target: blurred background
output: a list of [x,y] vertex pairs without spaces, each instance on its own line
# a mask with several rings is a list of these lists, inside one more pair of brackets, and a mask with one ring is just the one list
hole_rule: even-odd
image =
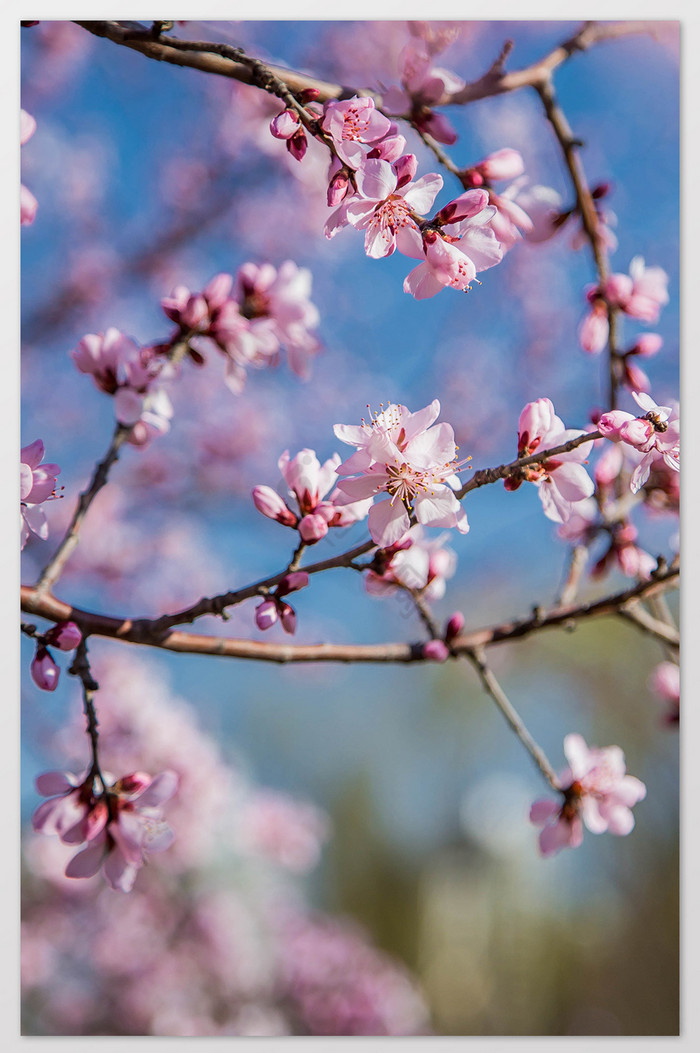
[[[286,667],[145,652],[103,639],[90,642],[108,767],[123,771],[177,766],[185,788],[171,810],[177,845],[141,874],[131,895],[61,878],[65,846],[28,834],[24,882],[25,1034],[247,1034],[672,1035],[678,1032],[678,740],[646,680],[664,652],[627,623],[606,619],[491,649],[493,670],[557,770],[566,733],[578,731],[591,746],[618,744],[648,791],[628,839],[586,835],[582,848],[542,861],[527,811],[546,787],[468,667]],[[346,450],[333,438],[333,423],[359,423],[368,403],[403,402],[414,411],[436,398],[475,469],[515,457],[518,414],[526,402],[547,395],[568,427],[584,427],[606,398],[605,363],[581,352],[576,334],[594,272],[587,248],[572,249],[573,225],[542,245],[518,244],[467,298],[449,290],[419,303],[401,291],[410,260],[366,258],[361,235],[351,229],[325,239],[327,160],[313,142],[302,164],[293,160],[267,127],[281,105],[253,88],[145,59],[66,22],[43,22],[22,32],[22,106],[37,119],[37,132],[22,149],[22,180],[40,202],[35,223],[22,231],[22,445],[43,438],[47,459],[60,463],[65,499],[47,506],[50,542],[30,541],[23,554],[22,581],[35,581],[113,431],[113,406],[72,364],[68,353],[85,334],[115,326],[144,344],[166,340],[173,329],[158,304],[179,283],[197,291],[215,274],[252,262],[292,260],[311,271],[323,349],[306,384],[285,368],[251,373],[238,399],[226,389],[214,355],[204,370],[185,369],[170,393],[175,409],[171,431],[144,450],[127,448],[91,511],[78,549],[55,592],[60,598],[95,611],[150,617],[279,571],[291,556],[293,536],[256,512],[249,495],[254,484],[278,485],[278,455],[312,446],[321,460]],[[657,327],[665,348],[646,364],[658,404],[678,396],[678,25],[667,23],[657,38],[631,37],[576,55],[554,78],[591,184],[611,183],[606,205],[617,217],[613,271],[626,272],[634,255],[668,272],[670,300]],[[530,486],[511,493],[492,485],[466,501],[471,533],[449,538],[458,567],[434,613],[441,622],[459,608],[472,628],[527,614],[534,603],[551,604],[562,581],[568,553]],[[177,36],[242,44],[252,55],[348,85],[380,88],[399,83],[398,56],[410,37],[406,22],[189,22],[175,27]],[[448,111],[460,139],[449,153],[465,166],[504,146],[521,151],[530,181],[552,186],[573,205],[559,150],[534,93],[520,92]],[[418,640],[422,626],[400,597],[369,597],[360,576],[335,569],[295,597],[298,642]],[[86,764],[79,691],[64,671],[53,697],[24,680],[22,798],[26,819],[39,802],[33,784],[39,771]],[[464,22],[456,41],[435,61],[469,80],[479,77],[512,38],[511,68],[528,65],[576,30],[571,22]],[[677,518],[643,511],[634,518],[644,550],[669,557],[677,542]],[[262,638],[245,603],[225,622],[203,618],[199,632]],[[363,524],[330,534],[312,553],[319,560],[365,540]],[[582,588],[584,598],[618,590],[630,582],[615,572]],[[406,132],[422,173],[438,170],[420,141]],[[460,193],[447,172],[438,207]],[[630,347],[641,328],[628,321],[621,344]],[[23,668],[28,670],[33,648],[24,639]]]

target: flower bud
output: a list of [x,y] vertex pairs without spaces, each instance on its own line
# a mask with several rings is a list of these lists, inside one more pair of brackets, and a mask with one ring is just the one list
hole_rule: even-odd
[[439,640],[431,640],[424,645],[422,649],[422,655],[425,659],[442,662],[446,660],[449,656],[449,649],[443,641]]
[[215,310],[221,307],[229,297],[233,283],[233,275],[223,272],[214,276],[203,289],[202,294],[207,302],[210,310]]
[[315,543],[324,537],[328,532],[328,525],[325,518],[319,514],[307,514],[301,520],[298,527],[302,540],[308,544]]
[[349,173],[347,168],[341,167],[333,176],[329,182],[327,194],[327,203],[329,207],[334,207],[340,204],[348,192],[349,180]]
[[524,170],[523,158],[517,150],[510,148],[504,148],[489,155],[476,167],[489,184],[495,180],[514,179],[523,174]]
[[303,127],[300,127],[296,134],[287,140],[287,149],[296,160],[301,161],[305,155],[307,148],[307,138]]
[[264,515],[290,527],[296,527],[298,522],[297,516],[291,511],[283,500],[276,492],[266,485],[260,485],[253,488],[252,495],[256,508]]
[[278,618],[277,606],[274,600],[269,599],[262,602],[255,610],[255,621],[258,628],[262,631],[269,629],[277,622]]
[[298,133],[299,127],[299,117],[295,112],[289,109],[285,109],[273,119],[270,124],[270,130],[272,135],[279,139],[288,140]]
[[43,645],[38,645],[35,655],[30,667],[30,671],[32,678],[37,686],[43,690],[50,691],[54,691],[58,683],[60,671],[49,652]]
[[465,624],[465,618],[462,612],[456,611],[450,618],[447,623],[445,634],[445,642],[448,643],[452,642],[461,632]]
[[64,651],[72,651],[79,645],[82,639],[82,633],[78,626],[72,621],[65,621],[55,625],[45,634],[46,642]]
[[291,606],[285,602],[279,602],[279,615],[282,626],[285,632],[289,634],[294,634],[296,626],[296,616],[295,612]]
[[301,589],[307,586],[309,578],[308,573],[304,571],[295,571],[284,576],[279,582],[275,591],[278,596],[282,596]]

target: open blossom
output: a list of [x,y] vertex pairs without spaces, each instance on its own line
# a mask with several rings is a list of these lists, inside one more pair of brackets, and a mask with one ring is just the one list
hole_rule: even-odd
[[439,142],[449,145],[456,141],[457,135],[447,118],[431,109],[443,96],[456,93],[464,87],[464,81],[448,70],[432,65],[432,52],[423,40],[406,44],[400,55],[401,89],[393,87],[384,93],[383,104],[387,111],[396,115],[408,117],[419,130],[430,135]]
[[404,291],[410,293],[417,299],[427,298],[437,294],[442,288],[449,287],[464,291],[469,290],[478,273],[502,261],[503,252],[489,224],[495,214],[495,209],[488,206],[488,194],[482,190],[470,190],[442,208],[431,224],[422,230],[422,252],[418,249],[409,251],[409,245],[401,250],[417,259],[424,256],[424,261],[407,276],[404,282]]
[[442,532],[437,538],[429,539],[423,527],[415,525],[397,542],[386,548],[379,549],[375,555],[373,565],[365,577],[365,587],[370,594],[380,596],[391,594],[401,585],[411,589],[421,589],[424,597],[430,601],[438,600],[445,594],[446,580],[454,575],[457,562],[456,554],[444,545],[447,534]]
[[336,152],[340,159],[354,169],[360,168],[367,152],[367,147],[375,144],[391,132],[391,121],[376,109],[373,98],[356,96],[348,100],[340,101],[332,100],[325,103],[321,128],[331,137]]
[[162,299],[161,304],[167,316],[177,323],[182,331],[191,331],[195,348],[190,344],[190,355],[199,366],[204,363],[204,357],[199,349],[201,338],[207,337],[226,358],[225,383],[236,395],[243,391],[247,368],[262,368],[276,363],[282,346],[286,349],[289,367],[303,379],[308,375],[309,361],[320,349],[320,343],[313,332],[320,320],[318,310],[309,298],[311,293],[311,273],[288,259],[277,269],[271,263],[255,264],[250,262],[243,265],[235,276],[225,273],[216,274],[200,293],[194,293],[184,286],[177,286],[170,296]]
[[[488,193],[488,204],[496,210],[491,220],[491,226],[502,248],[505,252],[524,235],[534,231],[533,223],[526,211],[516,199],[517,195],[523,184],[524,163],[522,157],[518,151],[511,148],[504,148],[489,155],[481,162],[465,170],[462,174],[463,185],[475,188],[484,187]],[[503,191],[496,193],[490,184],[505,179],[516,180]]]
[[44,443],[39,439],[21,449],[20,466],[20,507],[21,549],[24,547],[31,533],[45,541],[48,537],[48,526],[43,509],[38,506],[56,497],[55,489],[58,475],[61,470],[57,464],[49,463],[41,464],[44,454]]
[[598,423],[598,428],[605,437],[615,441],[623,441],[645,455],[632,474],[630,486],[633,493],[637,493],[647,480],[654,462],[661,458],[671,470],[680,471],[680,425],[678,411],[674,407],[657,405],[650,395],[643,392],[632,392],[632,396],[645,413],[637,417],[624,411],[614,410],[602,415]]
[[[519,476],[506,477],[504,484],[507,490],[516,490],[523,480],[533,482],[538,488],[545,515],[554,522],[563,523],[569,519],[577,504],[593,494],[595,485],[583,465],[587,455],[586,444],[543,461],[521,468]],[[561,419],[555,414],[552,402],[547,398],[541,398],[526,405],[520,415],[518,430],[518,458],[527,457],[541,450],[555,448],[587,433],[581,430],[566,429]]]
[[51,772],[37,777],[38,792],[50,798],[34,812],[33,825],[35,830],[49,834],[57,834],[67,844],[88,843],[66,866],[66,876],[76,878],[90,877],[101,871],[111,888],[127,892],[133,888],[138,869],[143,865],[149,852],[163,851],[173,842],[174,834],[162,817],[161,806],[176,793],[179,778],[173,771],[166,771],[154,777],[141,772],[131,773],[112,783],[106,773],[104,784],[89,771],[85,777],[63,772]]
[[591,833],[609,832],[621,836],[629,834],[635,825],[631,807],[646,797],[646,788],[640,780],[626,774],[623,750],[616,746],[594,749],[589,749],[581,735],[569,733],[564,740],[564,753],[570,765],[557,777],[565,802],[543,798],[533,804],[530,813],[530,822],[542,828],[539,837],[539,846],[542,856],[552,855],[565,847],[578,847],[582,842],[584,824]]
[[391,500],[374,503],[370,510],[368,523],[371,536],[380,547],[387,547],[400,540],[409,529],[411,512],[424,525],[455,527],[463,534],[469,530],[466,514],[452,491],[460,486],[456,471],[462,462],[457,462],[453,430],[446,422],[432,427],[440,412],[440,404],[437,399],[422,410],[412,414],[405,406],[390,404],[367,424],[363,421],[360,426],[336,425],[334,429],[337,438],[359,449],[336,470],[340,476],[347,476],[362,472],[357,478],[343,478],[338,487],[355,501],[386,492]]
[[357,195],[345,200],[338,210],[329,217],[326,226],[326,236],[331,237],[346,223],[365,231],[365,252],[369,257],[380,258],[391,254],[397,249],[411,256],[422,252],[422,241],[416,217],[426,215],[443,183],[442,176],[431,172],[412,183],[416,168],[415,155],[406,155],[394,164],[378,159],[369,159],[356,175]]
[[609,333],[608,307],[620,309],[625,313],[648,324],[654,324],[658,321],[661,307],[668,303],[668,277],[661,267],[646,268],[642,257],[636,257],[631,261],[629,275],[617,273],[610,275],[602,284],[589,287],[585,293],[591,307],[589,314],[584,318],[579,329],[579,337],[582,348],[589,353],[599,353],[606,345]]
[[330,527],[345,527],[363,518],[368,514],[373,498],[353,502],[334,485],[337,481],[336,469],[341,463],[341,457],[336,453],[321,466],[313,449],[304,449],[290,459],[289,451],[284,452],[277,463],[288,488],[289,496],[295,500],[299,510],[298,517],[277,493],[266,486],[259,486],[253,489],[253,499],[259,511],[285,525],[298,528],[302,540],[311,545],[326,535]]

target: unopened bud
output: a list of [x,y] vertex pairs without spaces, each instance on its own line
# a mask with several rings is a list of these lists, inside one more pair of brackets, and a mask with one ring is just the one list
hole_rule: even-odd
[[43,645],[38,645],[35,655],[30,667],[30,673],[35,683],[41,690],[52,691],[57,687],[60,671],[49,652]]
[[461,632],[465,624],[465,617],[461,611],[455,611],[448,621],[445,632],[445,642],[448,643],[452,642]]
[[70,651],[75,649],[80,643],[82,639],[82,633],[78,626],[72,621],[67,621],[56,624],[45,635],[46,642],[51,645],[55,646],[64,651]]
[[260,485],[253,488],[252,495],[256,508],[264,515],[290,527],[296,527],[298,522],[297,516],[291,511],[281,497],[268,486]]
[[422,655],[425,659],[442,662],[446,660],[449,656],[449,649],[443,641],[439,640],[431,640],[424,645],[422,649]]

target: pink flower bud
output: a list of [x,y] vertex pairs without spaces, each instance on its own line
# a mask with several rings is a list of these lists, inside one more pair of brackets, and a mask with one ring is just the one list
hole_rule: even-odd
[[253,488],[252,495],[256,508],[264,515],[290,527],[297,527],[298,518],[288,507],[280,496],[268,486],[260,485]]
[[328,525],[326,520],[321,514],[307,514],[301,520],[298,527],[301,538],[308,544],[312,544],[320,540],[328,533]]
[[635,419],[632,414],[624,411],[614,410],[601,415],[597,423],[597,427],[603,436],[614,441],[621,441],[620,428],[625,424]]
[[456,611],[449,619],[446,627],[445,636],[446,643],[452,642],[461,632],[465,624],[465,618],[462,612]]
[[606,444],[607,447],[600,459],[595,466],[594,475],[596,483],[600,486],[610,486],[618,476],[623,466],[623,458],[621,448],[617,445]]
[[293,110],[285,109],[273,119],[270,124],[270,130],[273,136],[279,139],[288,140],[298,133],[299,127],[299,117]]
[[487,191],[479,189],[473,189],[466,192],[442,208],[435,217],[437,221],[443,225],[460,221],[475,216],[489,204],[489,196]]
[[588,353],[593,354],[600,354],[605,347],[609,336],[609,324],[607,310],[605,304],[599,300],[594,300],[592,310],[584,319],[579,328],[579,339],[582,349]]
[[510,148],[504,148],[489,155],[476,166],[487,182],[492,182],[495,180],[514,179],[524,173],[524,165],[522,157],[517,150]]
[[630,420],[625,422],[619,429],[619,435],[622,440],[635,447],[644,447],[654,435],[654,428],[652,422],[636,418]]
[[60,670],[47,650],[43,645],[38,645],[35,655],[30,667],[30,671],[32,678],[37,686],[43,690],[52,691],[56,688],[58,683]]
[[630,357],[626,357],[623,363],[624,373],[623,382],[628,389],[639,392],[650,393],[651,389],[651,385],[647,375]]
[[311,87],[302,90],[299,94],[299,100],[304,106],[308,103],[314,101],[319,97],[320,93],[319,89]]
[[296,160],[301,161],[305,155],[308,143],[304,129],[300,127],[296,134],[287,140],[287,150]]
[[425,659],[442,662],[446,660],[449,656],[449,649],[443,641],[439,640],[431,640],[424,645],[422,649],[422,655]]
[[278,621],[278,615],[277,606],[274,600],[270,599],[262,602],[255,610],[255,621],[257,626],[260,630],[264,631],[272,627]]
[[198,294],[193,294],[189,298],[181,313],[181,323],[189,329],[196,329],[204,320],[208,318],[208,308],[207,303],[203,296]]
[[211,311],[216,310],[223,306],[223,305],[229,297],[233,283],[233,275],[223,272],[214,276],[207,284],[204,288],[202,293]]
[[308,573],[304,571],[295,571],[284,576],[279,583],[276,589],[276,595],[281,596],[301,589],[307,586],[309,578]]
[[417,170],[417,157],[411,153],[400,157],[393,165],[397,178],[397,189],[402,187],[411,182],[415,175]]
[[72,621],[68,621],[59,623],[51,628],[45,635],[46,642],[64,651],[70,651],[75,649],[80,643],[82,639],[82,633],[78,626]]
[[295,612],[291,606],[284,602],[279,602],[279,615],[282,626],[285,632],[289,634],[294,634],[296,627],[296,616]]
[[330,179],[327,194],[327,202],[329,207],[334,207],[340,204],[348,192],[349,180],[349,174],[347,168],[343,167]]
[[660,335],[653,333],[647,333],[639,335],[634,346],[630,349],[630,353],[638,354],[642,357],[650,357],[656,354],[661,348],[663,344],[663,340]]
[[443,114],[428,110],[427,114],[419,116],[416,120],[416,125],[424,132],[430,135],[438,142],[447,145],[453,145],[457,140],[457,134],[450,122]]

